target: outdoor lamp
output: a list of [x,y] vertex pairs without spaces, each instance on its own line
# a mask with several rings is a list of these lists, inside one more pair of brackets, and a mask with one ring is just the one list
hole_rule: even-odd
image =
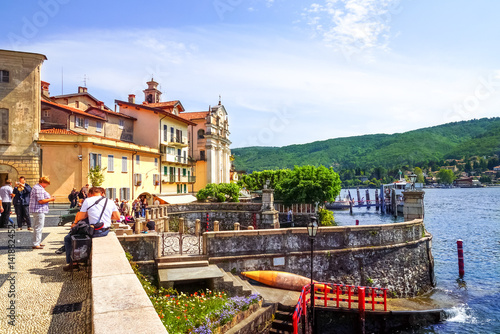
[[412,184],[413,189],[415,188],[415,184],[417,177],[417,175],[413,173],[409,175],[409,178]]
[[318,225],[316,217],[312,217],[310,222],[307,226],[307,228],[308,234],[311,239],[315,238],[318,230]]

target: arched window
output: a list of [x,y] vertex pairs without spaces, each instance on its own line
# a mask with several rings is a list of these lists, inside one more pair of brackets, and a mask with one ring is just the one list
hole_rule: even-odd
[[0,83],[8,83],[9,81],[9,71],[5,70],[0,70]]
[[3,143],[7,143],[9,139],[9,113],[8,109],[0,108],[0,142]]
[[198,139],[200,139],[204,138],[205,132],[203,129],[199,129],[201,130],[198,130]]

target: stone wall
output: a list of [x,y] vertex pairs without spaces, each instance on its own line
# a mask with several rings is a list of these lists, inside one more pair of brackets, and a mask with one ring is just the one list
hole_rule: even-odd
[[[315,280],[344,284],[367,285],[388,288],[393,296],[414,296],[430,290],[434,283],[433,260],[431,250],[431,235],[426,233],[422,220],[415,220],[410,222],[382,225],[343,227],[321,227],[314,243],[314,275]],[[310,277],[310,242],[306,228],[245,231],[209,232],[204,234],[204,250],[210,262],[218,265],[227,271],[276,270],[290,272]]]
[[221,230],[234,230],[234,222],[239,222],[242,229],[245,229],[249,226],[253,226],[253,220],[255,215],[256,224],[258,229],[272,228],[272,225],[262,220],[263,216],[261,212],[261,203],[192,203],[188,204],[184,204],[168,205],[167,211],[170,219],[184,218],[187,226],[192,229],[196,219],[200,219],[203,229],[206,225],[206,214],[209,214],[210,229],[213,229],[213,221],[219,221]]

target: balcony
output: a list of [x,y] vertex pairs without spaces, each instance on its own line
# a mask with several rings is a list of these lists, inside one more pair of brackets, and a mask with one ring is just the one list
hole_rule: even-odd
[[182,136],[170,135],[168,137],[168,146],[183,147],[187,147],[188,145],[188,140],[186,136]]
[[166,175],[162,174],[162,182],[165,183],[175,183],[177,180],[177,175]]
[[190,162],[188,158],[183,156],[170,154],[164,153],[163,155],[162,153],[161,159],[162,163],[168,163],[186,165],[190,165]]

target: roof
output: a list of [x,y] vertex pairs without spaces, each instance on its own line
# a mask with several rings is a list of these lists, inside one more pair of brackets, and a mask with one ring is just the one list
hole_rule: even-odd
[[114,102],[120,106],[124,105],[129,106],[135,108],[139,110],[141,109],[151,111],[158,113],[161,113],[170,117],[176,120],[180,121],[189,125],[197,125],[189,120],[188,120],[159,108],[151,107],[148,105],[137,104],[129,102],[117,100]]
[[39,132],[41,133],[48,134],[55,134],[72,135],[78,135],[80,134],[76,132],[71,130],[63,129],[51,128],[53,129],[43,129]]
[[106,119],[102,117],[91,114],[88,113],[79,109],[71,107],[54,102],[46,100],[42,100],[41,103],[43,107],[44,103],[45,105],[55,107],[64,111],[68,111],[69,112],[78,114],[89,117],[94,118],[105,121]]
[[111,110],[101,109],[97,107],[90,107],[84,112],[89,112],[89,110],[93,110],[92,109],[112,115],[121,117],[133,120],[137,120],[137,118],[124,114],[117,112],[115,112]]
[[203,119],[211,112],[207,111],[203,111],[205,112],[184,112],[179,115],[181,117],[188,120],[199,119]]
[[160,108],[172,108],[176,106],[176,105],[180,105],[183,111],[184,110],[185,110],[179,100],[175,100],[173,101],[162,102],[156,103],[143,103],[146,105],[151,107]]
[[37,57],[42,58],[45,60],[47,60],[46,56],[42,54],[36,53],[27,52],[10,50],[0,49],[0,52],[9,54],[9,53],[13,55],[18,54],[20,54],[28,56],[33,56]]
[[[62,98],[66,98],[78,96],[87,96],[96,102],[96,106],[98,102],[102,102],[91,95],[90,93],[86,92],[82,92],[80,93],[74,93],[70,94],[58,95],[52,96],[52,98],[57,99]],[[104,106],[106,109],[111,110],[110,108],[105,105]]]

